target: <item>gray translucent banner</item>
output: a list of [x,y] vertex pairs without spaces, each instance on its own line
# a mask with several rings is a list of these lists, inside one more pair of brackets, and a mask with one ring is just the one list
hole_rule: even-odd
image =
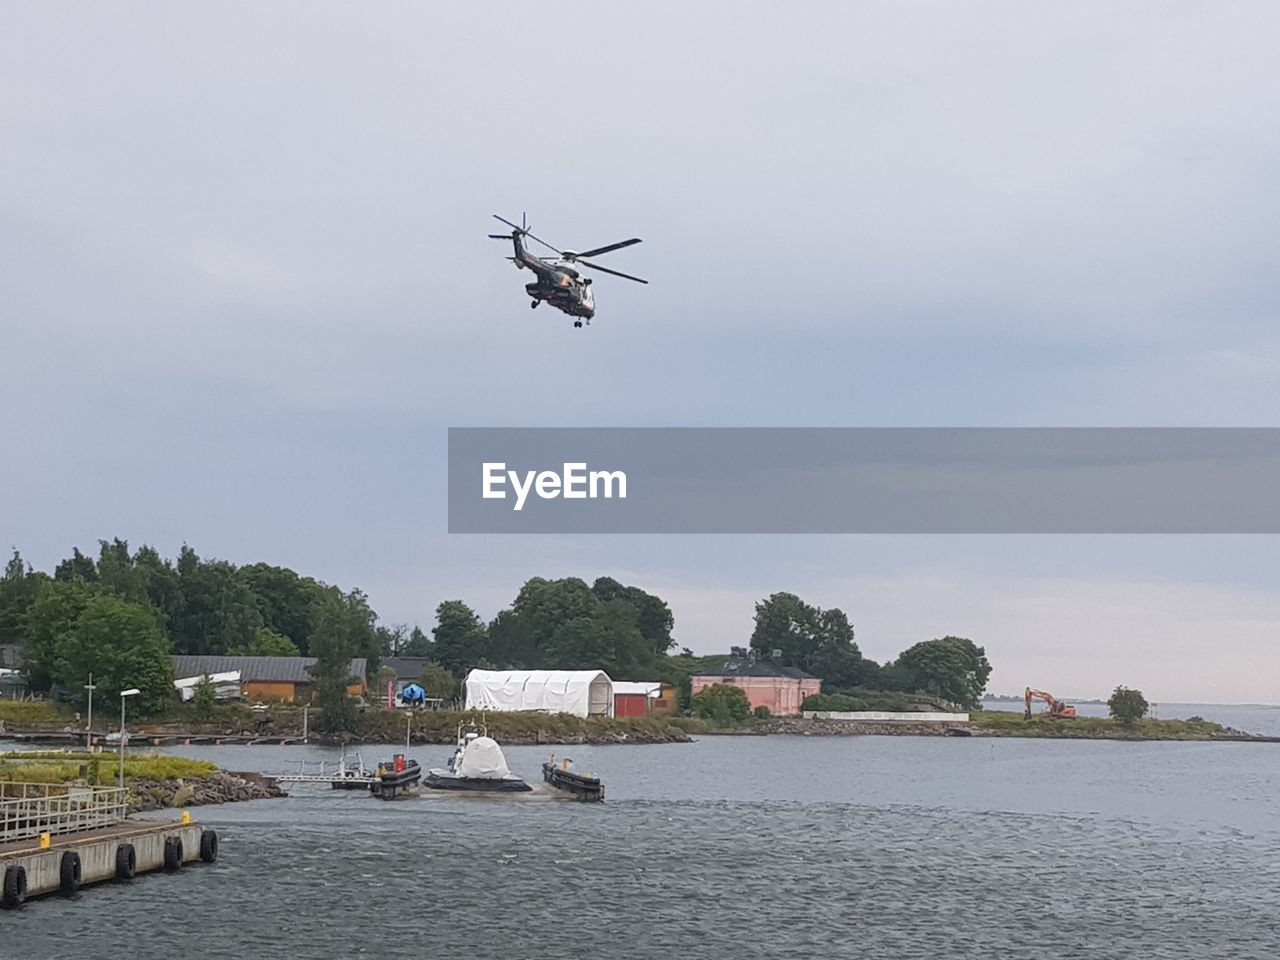
[[454,428],[449,430],[449,531],[459,533],[1280,533],[1280,429],[1154,428],[686,428]]

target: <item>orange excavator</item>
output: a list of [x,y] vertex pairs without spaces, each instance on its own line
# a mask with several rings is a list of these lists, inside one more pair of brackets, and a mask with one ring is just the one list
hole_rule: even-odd
[[1032,699],[1042,699],[1048,704],[1047,716],[1054,719],[1074,719],[1078,715],[1075,706],[1067,704],[1047,692],[1027,687],[1025,691],[1025,719],[1030,720],[1032,716]]

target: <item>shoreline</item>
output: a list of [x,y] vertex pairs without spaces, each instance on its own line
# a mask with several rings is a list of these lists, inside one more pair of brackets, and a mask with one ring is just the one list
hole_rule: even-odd
[[[1280,743],[1280,736],[1252,734],[1213,723],[1184,720],[1144,720],[1130,727],[1105,718],[1080,718],[1068,721],[1038,718],[1027,721],[1017,714],[977,710],[968,721],[844,720],[779,717],[723,727],[695,718],[584,718],[563,715],[497,714],[483,718],[495,739],[509,746],[644,745],[687,743],[701,736],[930,736],[1028,739]],[[359,730],[347,734],[310,730],[304,739],[302,724],[285,721],[250,729],[247,724],[178,721],[140,725],[130,738],[135,746],[236,745],[404,745],[408,716],[402,713],[380,713],[362,718]],[[0,741],[82,747],[86,732],[67,723],[49,722],[21,724],[0,724]],[[413,714],[415,725],[409,728],[410,745],[452,745],[459,720],[481,718],[461,713],[439,711]],[[105,730],[93,733],[99,746],[111,749]]]
[[[227,771],[210,762],[168,755],[135,753],[124,757],[125,805],[129,814],[151,811],[283,797],[287,795],[278,785],[274,777],[254,772]],[[33,786],[39,791],[64,792],[73,788],[96,787],[111,788],[118,783],[115,753],[58,750],[54,751],[17,751],[0,754],[0,799],[22,795]]]

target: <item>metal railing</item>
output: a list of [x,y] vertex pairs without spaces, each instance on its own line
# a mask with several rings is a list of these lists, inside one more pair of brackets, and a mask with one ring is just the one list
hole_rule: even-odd
[[345,756],[337,761],[320,760],[316,761],[297,760],[297,770],[271,774],[271,778],[277,782],[300,783],[372,783],[375,778],[373,773],[365,768],[361,757],[358,753],[353,760]]
[[55,835],[90,830],[119,823],[127,817],[127,804],[124,790],[117,787],[98,787],[6,782],[0,784],[0,843],[37,836],[46,832]]

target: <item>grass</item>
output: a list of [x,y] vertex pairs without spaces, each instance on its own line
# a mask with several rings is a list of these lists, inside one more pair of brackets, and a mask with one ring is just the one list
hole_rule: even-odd
[[0,721],[15,723],[37,723],[66,722],[73,718],[74,712],[61,705],[48,700],[30,701],[0,700]]
[[[68,783],[78,781],[111,785],[118,774],[118,756],[106,751],[100,753],[51,751],[41,752],[14,752],[0,754],[0,782]],[[148,754],[125,754],[125,780],[197,779],[215,773],[218,768],[212,763],[175,756]]]
[[1161,720],[1145,719],[1132,725],[1126,725],[1110,718],[1080,717],[1073,719],[1051,719],[1041,714],[1027,720],[1020,714],[1010,711],[992,711],[973,711],[970,716],[973,725],[992,735],[1037,738],[1080,739],[1186,740],[1205,740],[1226,735],[1230,732],[1220,724],[1202,720]]

